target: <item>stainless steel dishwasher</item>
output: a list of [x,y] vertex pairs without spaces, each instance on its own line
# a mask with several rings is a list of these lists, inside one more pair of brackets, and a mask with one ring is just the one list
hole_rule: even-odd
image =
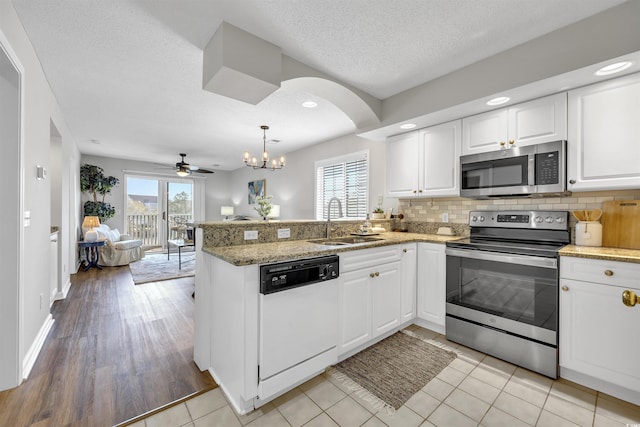
[[339,257],[334,255],[264,265],[260,266],[259,325],[259,344],[258,399],[266,400],[320,373],[327,367],[337,362],[338,316],[338,281],[333,279],[339,278]]

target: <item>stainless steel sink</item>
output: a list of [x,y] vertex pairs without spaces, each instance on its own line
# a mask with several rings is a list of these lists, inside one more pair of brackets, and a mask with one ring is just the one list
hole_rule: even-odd
[[319,239],[309,240],[310,243],[313,243],[328,246],[342,246],[378,241],[383,239],[379,238],[366,236],[347,236],[345,237],[339,237],[327,239]]

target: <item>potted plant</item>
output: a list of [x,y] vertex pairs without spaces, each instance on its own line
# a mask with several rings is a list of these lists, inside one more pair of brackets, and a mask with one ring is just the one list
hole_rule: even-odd
[[[105,202],[105,198],[115,186],[119,184],[119,179],[112,176],[105,176],[102,168],[94,165],[83,164],[80,169],[80,183],[81,191],[91,194],[94,199],[85,202],[83,207],[85,216],[98,216],[102,223],[115,215],[115,208],[110,203]],[[102,196],[100,200],[97,199],[100,194]]]
[[270,200],[273,196],[268,195],[264,196],[259,196],[259,194],[256,198],[256,204],[253,208],[259,215],[263,220],[267,220],[267,217],[271,211],[272,207]]
[[385,214],[383,209],[381,207],[377,207],[377,208],[373,210],[372,217],[372,219],[383,219],[385,218]]

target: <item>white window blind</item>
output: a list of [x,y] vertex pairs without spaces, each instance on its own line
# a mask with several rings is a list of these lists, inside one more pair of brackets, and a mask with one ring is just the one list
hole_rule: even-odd
[[[327,219],[327,205],[331,198],[336,197],[341,201],[343,210],[343,218],[358,219],[365,218],[368,211],[368,150],[348,155],[316,162],[316,204],[315,213],[316,219],[321,220]],[[338,218],[338,210],[337,203],[332,203],[331,218]]]

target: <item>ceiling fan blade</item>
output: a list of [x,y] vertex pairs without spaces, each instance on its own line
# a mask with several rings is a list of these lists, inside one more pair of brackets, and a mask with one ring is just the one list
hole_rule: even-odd
[[191,171],[195,173],[200,173],[211,174],[216,172],[209,170],[200,168],[194,169],[193,165],[192,167],[191,165]]

